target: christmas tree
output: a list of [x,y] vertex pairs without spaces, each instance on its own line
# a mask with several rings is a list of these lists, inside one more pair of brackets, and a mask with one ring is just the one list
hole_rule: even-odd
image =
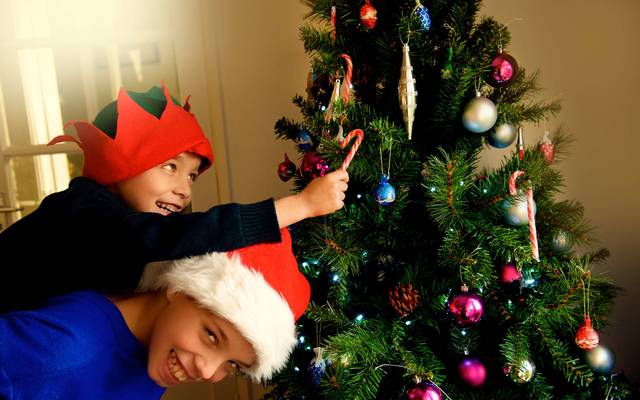
[[[507,52],[510,36],[506,26],[491,18],[479,17],[480,0],[434,0],[422,5],[419,0],[376,1],[364,0],[307,0],[309,22],[299,30],[312,65],[306,95],[293,97],[303,116],[302,122],[283,118],[276,123],[276,136],[297,142],[301,160],[298,168],[286,155],[278,170],[282,180],[294,179],[296,191],[328,171],[346,167],[351,177],[344,209],[328,217],[306,220],[291,228],[301,268],[312,284],[312,304],[299,325],[299,343],[286,369],[275,378],[268,398],[281,399],[620,399],[632,397],[633,388],[613,370],[613,354],[599,342],[598,331],[604,328],[617,288],[604,277],[592,272],[593,265],[607,257],[607,250],[595,248],[580,202],[555,200],[565,183],[553,166],[565,156],[570,139],[559,128],[534,145],[525,147],[522,124],[543,122],[560,111],[559,103],[533,101],[531,95],[540,91],[535,73],[529,73]],[[478,162],[484,148],[515,148],[496,170],[479,170]]]

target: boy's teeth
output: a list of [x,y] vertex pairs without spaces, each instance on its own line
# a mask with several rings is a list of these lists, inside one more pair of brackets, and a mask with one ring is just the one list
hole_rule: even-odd
[[187,376],[183,369],[180,366],[177,361],[177,357],[175,352],[173,349],[170,353],[169,365],[170,369],[170,370],[173,375],[179,382],[183,382],[187,380]]
[[166,210],[170,212],[176,212],[177,210],[177,209],[170,205],[165,203],[161,203],[159,202],[155,204],[160,208]]

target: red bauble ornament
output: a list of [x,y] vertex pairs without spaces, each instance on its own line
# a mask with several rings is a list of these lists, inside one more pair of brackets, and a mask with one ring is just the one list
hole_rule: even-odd
[[360,8],[360,19],[363,25],[368,29],[374,29],[376,25],[377,21],[377,10],[373,6],[369,0],[365,0],[365,4]]
[[389,299],[392,307],[400,317],[404,317],[414,311],[418,305],[420,300],[419,292],[410,284],[405,285],[401,284],[392,289],[389,289]]
[[538,147],[540,151],[544,157],[546,164],[551,164],[554,160],[555,150],[555,146],[550,137],[549,136],[549,132],[545,131],[544,137],[541,140]]
[[457,325],[461,327],[467,327],[476,324],[482,318],[484,311],[484,305],[481,299],[478,295],[469,292],[467,287],[463,286],[460,293],[456,295],[449,301],[448,308]]
[[515,264],[510,262],[505,264],[501,265],[500,270],[500,278],[502,283],[513,283],[514,281],[518,281],[522,279],[522,274],[518,269]]
[[285,152],[285,160],[279,164],[278,169],[278,175],[281,180],[285,182],[289,180],[295,175],[296,171],[296,166],[288,157]]
[[482,362],[475,358],[464,358],[460,363],[458,367],[458,371],[461,379],[469,385],[473,387],[479,387],[483,385],[486,379],[486,369]]
[[598,346],[599,342],[599,336],[597,332],[592,328],[590,317],[586,315],[584,323],[578,330],[575,337],[575,342],[581,349],[588,350],[592,349]]
[[300,170],[302,177],[308,180],[323,176],[331,170],[328,165],[315,151],[308,151],[304,156],[301,163]]
[[500,48],[498,53],[491,63],[491,71],[487,78],[487,82],[492,86],[497,87],[505,86],[513,82],[518,72],[518,65],[515,59],[509,54],[503,52]]

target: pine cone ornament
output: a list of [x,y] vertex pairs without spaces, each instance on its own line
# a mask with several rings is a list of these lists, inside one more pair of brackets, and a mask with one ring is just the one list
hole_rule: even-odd
[[401,284],[389,290],[389,297],[390,303],[395,312],[401,317],[405,317],[415,310],[419,304],[420,300],[419,292],[410,284]]

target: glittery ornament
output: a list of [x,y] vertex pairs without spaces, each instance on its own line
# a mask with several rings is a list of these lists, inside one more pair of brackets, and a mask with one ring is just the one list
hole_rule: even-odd
[[549,131],[545,131],[545,133],[539,144],[539,150],[542,154],[547,165],[548,164],[552,164],[554,160],[555,152],[555,146],[552,140],[549,135]]
[[389,290],[389,297],[390,303],[395,312],[401,317],[405,317],[414,311],[419,304],[420,300],[419,292],[410,284],[401,284]]
[[458,371],[461,379],[469,385],[476,388],[482,386],[486,379],[486,375],[487,375],[485,366],[483,365],[481,361],[475,358],[465,358],[458,364]]
[[420,19],[422,31],[428,31],[431,27],[431,19],[428,10],[425,6],[421,4],[419,0],[417,0],[417,4],[415,8],[415,12],[418,16]]
[[377,21],[377,12],[376,8],[372,5],[370,0],[365,0],[365,2],[360,9],[360,19],[363,25],[368,29],[374,29],[376,25]]
[[476,133],[484,133],[494,126],[498,117],[496,105],[491,100],[486,97],[483,97],[480,92],[476,92],[476,97],[471,100],[465,107],[462,117],[462,122],[465,128],[470,131]]
[[508,123],[503,123],[496,126],[489,132],[488,137],[488,143],[492,146],[496,148],[504,148],[512,144],[516,140],[517,136],[517,129],[512,125]]
[[586,316],[584,323],[578,330],[575,337],[575,341],[578,346],[584,350],[589,350],[595,348],[599,343],[599,335],[592,326],[591,321],[589,316]]
[[300,151],[306,152],[313,148],[313,141],[309,132],[305,127],[301,127],[296,137],[295,141]]
[[494,58],[491,63],[491,70],[486,80],[492,87],[500,87],[505,86],[513,82],[518,72],[518,65],[515,59],[510,55],[504,52],[500,47],[499,52]]
[[[527,225],[529,224],[527,203],[527,197],[523,193],[518,195],[509,197],[502,201],[502,210],[505,221],[509,224],[517,227]],[[533,206],[533,214],[535,215],[537,209],[534,201]]]
[[510,262],[504,264],[500,266],[500,279],[502,283],[512,283],[516,281],[520,281],[522,278],[522,274],[514,263]]
[[304,154],[300,168],[300,172],[303,178],[310,180],[314,179],[314,178],[323,176],[328,173],[330,169],[327,163],[314,151],[311,151]]
[[279,164],[278,169],[278,175],[281,180],[285,182],[289,180],[295,175],[296,171],[296,166],[288,157],[285,152],[285,160]]
[[569,233],[560,230],[555,232],[554,232],[552,237],[551,246],[552,251],[558,254],[567,254],[571,249],[573,245],[573,241]]
[[468,287],[463,286],[460,293],[453,296],[448,303],[448,309],[458,327],[468,327],[477,323],[480,321],[484,313],[484,305],[481,298],[476,294],[469,292]]
[[453,73],[453,58],[454,52],[452,47],[448,47],[448,57],[446,62],[444,66],[441,70],[441,75],[442,79],[450,79]]
[[317,347],[313,349],[315,356],[311,361],[308,369],[310,378],[312,383],[316,388],[320,386],[321,380],[325,373],[326,366],[326,362],[323,356],[323,347]]
[[391,204],[395,201],[396,197],[396,192],[394,187],[388,182],[389,176],[382,173],[380,181],[378,185],[375,189],[373,194],[376,201],[381,205],[386,206]]
[[441,391],[439,390],[437,386],[430,382],[425,381],[421,381],[407,391],[407,400],[441,400],[443,399]]
[[411,139],[415,114],[415,110],[417,106],[417,95],[418,93],[415,88],[415,80],[413,77],[413,70],[410,59],[408,44],[403,44],[403,57],[401,69],[401,73],[398,88],[399,102],[403,117],[406,129],[408,133],[408,138]]
[[615,355],[607,346],[599,345],[592,349],[588,350],[585,354],[585,359],[588,365],[595,371],[601,373],[605,373],[610,372],[613,368],[615,364]]
[[503,372],[514,382],[520,384],[528,383],[534,378],[536,371],[536,366],[532,359],[525,359],[520,362],[519,365],[508,365],[504,367]]

